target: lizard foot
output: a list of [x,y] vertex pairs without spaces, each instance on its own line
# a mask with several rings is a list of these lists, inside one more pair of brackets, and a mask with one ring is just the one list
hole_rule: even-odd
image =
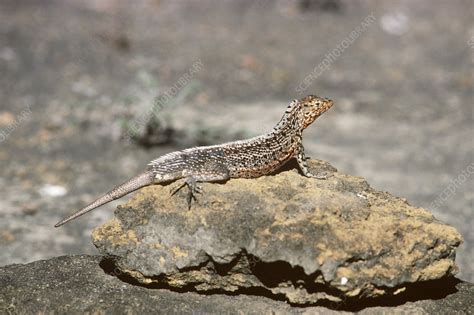
[[193,178],[187,178],[181,185],[176,188],[171,192],[171,197],[175,194],[185,186],[188,186],[189,191],[188,192],[186,199],[188,206],[188,210],[192,209],[191,208],[192,200],[197,201],[196,194],[200,194],[202,193],[202,189],[201,187],[197,185],[197,181]]
[[325,180],[334,175],[327,173],[329,172],[318,172],[317,174],[313,174],[311,173],[307,174],[307,177],[313,178],[321,180]]

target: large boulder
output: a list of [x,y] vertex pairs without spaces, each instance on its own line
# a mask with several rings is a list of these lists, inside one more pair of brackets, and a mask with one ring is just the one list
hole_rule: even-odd
[[142,189],[126,204],[118,207],[115,219],[95,229],[93,233],[93,242],[102,254],[112,259],[117,269],[144,284],[154,284],[175,289],[205,292],[259,292],[300,305],[323,301],[342,302],[350,300],[400,294],[410,284],[445,278],[456,273],[455,250],[463,239],[454,228],[439,221],[427,210],[411,206],[405,200],[371,188],[364,179],[341,173],[325,162],[312,160],[308,162],[313,172],[326,171],[330,177],[325,181],[302,176],[289,164],[287,169],[275,174],[254,179],[232,179],[224,184],[202,183],[203,193],[189,211],[186,202],[187,189],[183,189],[171,197],[169,191],[182,183],[173,183],[167,186],[156,185]]

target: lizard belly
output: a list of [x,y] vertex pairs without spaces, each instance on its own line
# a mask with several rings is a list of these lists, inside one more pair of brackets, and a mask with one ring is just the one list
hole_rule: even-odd
[[254,157],[254,160],[250,160],[244,165],[239,166],[229,167],[230,171],[230,177],[235,178],[254,178],[262,176],[270,173],[278,169],[290,159],[294,156],[294,148],[293,150],[288,151],[281,155],[276,158],[270,158],[263,161],[258,161],[259,157]]

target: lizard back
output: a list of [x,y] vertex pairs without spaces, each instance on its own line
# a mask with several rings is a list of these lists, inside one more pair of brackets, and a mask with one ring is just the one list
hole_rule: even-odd
[[171,153],[163,156],[153,161],[149,164],[160,180],[173,180],[184,177],[224,168],[230,178],[255,178],[273,172],[279,168],[299,152],[302,147],[302,133],[304,129],[323,113],[332,106],[332,101],[314,96],[308,96],[300,100],[294,100],[287,108],[284,115],[278,123],[269,133],[248,139],[230,142],[218,145],[197,147]]
[[293,157],[295,157],[304,176],[325,179],[325,175],[313,174],[308,169],[302,143],[302,132],[318,117],[333,105],[331,100],[310,95],[290,103],[279,123],[267,134],[245,140],[230,142],[219,145],[191,148],[170,153],[150,162],[146,171],[132,178],[101,196],[94,201],[68,217],[58,222],[55,227],[60,226],[113,200],[120,198],[133,191],[145,186],[155,183],[161,183],[186,178],[185,183],[189,188],[187,199],[189,209],[193,198],[195,201],[195,193],[199,191],[195,182],[203,182],[224,181],[235,177],[249,178],[258,177],[275,171]]

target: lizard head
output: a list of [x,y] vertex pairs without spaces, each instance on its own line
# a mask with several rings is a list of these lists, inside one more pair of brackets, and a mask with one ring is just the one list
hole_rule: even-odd
[[329,109],[333,106],[332,100],[312,95],[309,95],[298,100],[302,114],[302,127],[305,128],[315,121],[318,117]]

